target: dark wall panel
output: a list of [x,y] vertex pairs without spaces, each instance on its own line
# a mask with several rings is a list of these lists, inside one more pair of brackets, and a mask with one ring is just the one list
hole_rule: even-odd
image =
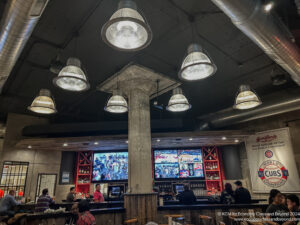
[[[75,182],[75,178],[76,160],[76,152],[75,152],[66,151],[62,152],[61,164],[60,173],[59,184],[74,184]],[[63,183],[62,181],[62,177],[63,173],[69,173],[69,182],[67,183]]]
[[239,147],[237,146],[223,146],[222,148],[221,146],[222,153],[223,165],[224,169],[225,177],[227,180],[237,180],[242,179],[241,160],[240,162]]

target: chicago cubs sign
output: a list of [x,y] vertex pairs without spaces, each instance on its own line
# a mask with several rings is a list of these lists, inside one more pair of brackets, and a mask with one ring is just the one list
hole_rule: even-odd
[[277,188],[282,186],[286,183],[288,176],[288,171],[279,161],[273,160],[268,160],[263,162],[258,171],[258,177],[262,180],[264,184],[273,188]]
[[283,192],[300,192],[300,185],[298,172],[295,161],[288,128],[284,128],[282,129],[274,130],[262,132],[249,136],[246,141],[246,148],[251,178],[252,188],[253,192],[262,193],[268,193],[272,189],[276,188]]

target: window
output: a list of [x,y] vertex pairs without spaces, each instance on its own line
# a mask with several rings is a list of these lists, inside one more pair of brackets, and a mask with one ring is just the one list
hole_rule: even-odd
[[0,189],[4,191],[4,195],[8,193],[10,189],[11,190],[15,190],[16,192],[16,196],[18,196],[22,197],[24,193],[25,189],[26,181],[28,170],[29,163],[27,162],[23,162],[5,161],[3,167],[0,186]]

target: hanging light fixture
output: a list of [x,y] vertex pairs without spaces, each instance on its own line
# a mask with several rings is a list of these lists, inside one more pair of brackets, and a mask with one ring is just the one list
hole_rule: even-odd
[[52,114],[57,112],[56,109],[54,101],[51,96],[51,94],[49,90],[45,89],[41,89],[38,96],[34,99],[31,105],[31,106],[28,107],[28,111],[29,110],[36,113],[43,114]]
[[115,90],[114,89],[113,94],[109,99],[106,105],[105,110],[106,111],[112,113],[124,113],[128,111],[128,107],[126,99],[122,96],[122,92],[119,90]]
[[118,50],[125,51],[135,51],[140,50],[146,47],[150,44],[152,37],[152,33],[150,27],[146,21],[142,16],[137,10],[137,7],[135,2],[131,0],[121,0],[119,3],[118,10],[113,14],[108,22],[103,26],[101,34],[104,42],[110,46]]
[[85,74],[81,68],[81,63],[79,59],[70,57],[67,61],[67,65],[61,70],[56,78],[54,78],[53,83],[57,86],[65,90],[72,91],[83,91],[89,89],[89,84],[87,80],[87,78]]
[[252,91],[249,85],[242,85],[239,87],[239,91],[235,100],[235,103],[234,108],[242,110],[253,108],[258,106],[263,103],[261,101],[254,91]]
[[187,55],[183,61],[181,68],[179,72],[179,77],[184,80],[190,81],[194,81],[203,79],[208,77],[212,75],[217,71],[217,67],[203,50],[201,46],[198,44],[190,44],[187,50]]
[[172,96],[169,101],[168,106],[165,108],[169,111],[174,112],[182,112],[190,109],[191,107],[191,106],[188,101],[186,97],[183,95],[182,90],[181,88],[176,88],[172,90],[174,91],[173,92]]
[[274,7],[274,2],[271,0],[270,1],[266,1],[265,6],[264,4],[263,8],[266,13],[269,13]]

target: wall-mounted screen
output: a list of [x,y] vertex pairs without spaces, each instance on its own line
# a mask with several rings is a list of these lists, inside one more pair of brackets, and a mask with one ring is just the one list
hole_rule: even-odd
[[190,150],[186,149],[187,150],[158,150],[154,151],[155,169],[155,179],[171,179],[178,178],[176,179],[198,178],[204,178],[203,163],[202,157],[202,153],[201,149],[194,149]]
[[110,181],[127,180],[128,178],[128,152],[111,152],[109,153],[94,153],[93,164],[93,176],[92,181],[96,182],[99,181]]

